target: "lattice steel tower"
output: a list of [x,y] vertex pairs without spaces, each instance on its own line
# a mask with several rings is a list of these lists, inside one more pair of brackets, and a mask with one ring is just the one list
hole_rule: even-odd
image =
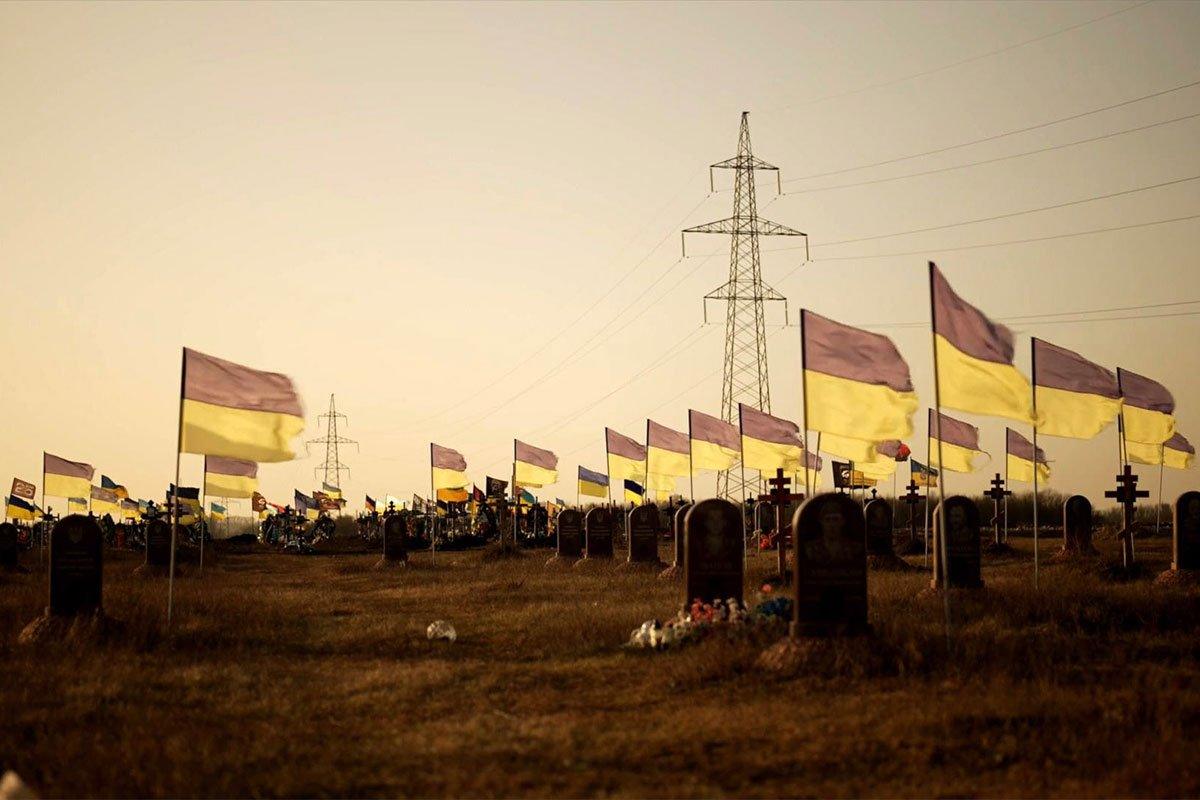
[[318,426],[321,420],[326,420],[326,436],[305,442],[307,451],[308,445],[317,444],[325,445],[325,461],[314,469],[314,475],[323,474],[322,480],[341,489],[340,472],[345,471],[349,477],[350,468],[339,461],[339,445],[354,445],[357,450],[358,442],[338,435],[338,419],[348,426],[348,419],[346,415],[336,411],[335,398],[331,393],[329,411],[318,416]]
[[[739,402],[770,413],[771,409],[764,307],[765,301],[784,301],[787,320],[786,297],[762,282],[758,236],[763,235],[804,236],[807,261],[807,237],[804,233],[758,217],[754,178],[756,170],[776,171],[778,191],[782,192],[779,169],[752,154],[747,112],[742,112],[736,157],[710,165],[710,187],[713,183],[713,168],[735,170],[733,217],[686,229],[681,233],[718,233],[731,235],[729,277],[726,283],[704,297],[706,323],[708,300],[724,300],[727,304],[722,403],[722,418],[737,425]],[[718,475],[717,495],[738,501],[757,489],[758,478],[745,476],[740,464]]]

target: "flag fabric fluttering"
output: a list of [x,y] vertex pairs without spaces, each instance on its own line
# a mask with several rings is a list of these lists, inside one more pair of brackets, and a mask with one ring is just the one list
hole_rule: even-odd
[[184,347],[180,429],[180,452],[248,460],[258,463],[288,461],[294,458],[291,441],[304,430],[303,407],[291,379],[285,375],[257,370]]
[[578,490],[581,495],[603,498],[607,496],[609,485],[609,476],[578,466]]
[[[943,414],[938,415],[933,409],[929,409],[928,423],[929,439],[929,457],[931,465],[955,472],[972,472],[975,468],[973,459],[984,452],[979,448],[979,433],[977,427]],[[941,457],[946,463],[939,463],[939,438],[941,443]]]
[[691,474],[689,435],[676,431],[651,420],[647,420],[646,457],[646,474],[666,478],[687,477]]
[[1163,458],[1163,465],[1176,469],[1187,469],[1191,467],[1194,461],[1195,455],[1195,448],[1182,434],[1175,432],[1171,439],[1164,443]]
[[95,471],[91,465],[80,462],[75,462],[43,452],[44,494],[57,497],[71,498],[86,497],[90,496],[91,483]]
[[[87,514],[88,510],[88,497],[67,497],[68,514]],[[90,495],[90,486],[89,493]]]
[[8,519],[15,519],[25,521],[34,521],[41,515],[35,504],[20,497],[15,495],[11,495],[6,498],[6,504],[5,517]]
[[469,485],[470,481],[466,474],[467,464],[465,459],[458,451],[431,443],[431,456],[432,484],[434,489],[461,489]]
[[877,484],[877,480],[867,475],[849,462],[832,461],[832,465],[835,488],[856,489],[870,488]]
[[741,445],[738,428],[733,424],[695,410],[689,410],[690,457],[693,473],[709,470],[714,471],[727,471],[739,461]]
[[340,501],[344,500],[340,487],[332,485],[324,481],[322,483],[322,491],[331,498]]
[[797,472],[802,468],[804,445],[797,425],[789,420],[774,416],[744,404],[739,404],[739,413],[743,464],[746,468],[758,470],[762,473],[774,473],[778,468],[790,472]]
[[1004,417],[1027,423],[1033,423],[1031,384],[1013,365],[1014,337],[1008,328],[991,320],[956,294],[935,264],[929,262],[933,310],[933,330],[937,363],[937,377],[941,406],[978,414]]
[[907,460],[911,453],[909,447],[899,440],[893,439],[875,443],[876,454],[873,460],[854,463],[855,468],[860,471],[866,476],[877,480],[892,477],[895,472],[899,462]]
[[122,516],[126,519],[141,520],[141,510],[138,502],[129,498],[120,499],[119,507]]
[[269,503],[263,495],[256,491],[252,494],[251,502],[252,510],[255,512],[262,512],[266,510]]
[[36,485],[30,482],[14,477],[13,480],[10,494],[15,497],[27,500],[33,500],[36,495]]
[[113,491],[102,487],[92,486],[89,493],[90,499],[90,510],[98,516],[105,514],[115,514],[119,512],[119,499]]
[[464,488],[439,488],[436,493],[437,500],[449,503],[462,503],[470,500],[470,493]]
[[377,513],[377,508],[375,500],[369,495],[365,495],[364,508],[367,514],[373,514]]
[[531,506],[537,503],[537,498],[526,488],[522,487],[520,491],[519,498],[520,503],[527,506]]
[[219,497],[244,499],[252,497],[259,486],[257,476],[258,466],[255,462],[216,456],[206,456],[204,463],[204,486],[205,494]]
[[635,481],[630,479],[623,480],[624,492],[624,501],[640,504],[644,499],[644,489],[642,485]]
[[1090,439],[1102,432],[1120,413],[1122,403],[1116,374],[1084,358],[1079,354],[1034,337],[1032,344],[1033,378],[1037,415],[1037,430],[1039,434],[1068,438]]
[[806,427],[823,434],[822,449],[856,461],[873,461],[873,443],[908,436],[912,433],[912,416],[919,406],[907,364],[890,338],[836,322],[807,310],[801,310],[804,395]]
[[414,493],[412,497],[412,510],[421,513],[427,513],[428,509],[425,500],[418,495]]
[[823,460],[818,454],[805,450],[804,457],[806,466],[803,473],[798,470],[789,472],[794,486],[815,490],[821,486],[822,482],[821,471],[823,467]]
[[1117,377],[1123,399],[1122,415],[1125,441],[1147,444],[1161,444],[1170,439],[1174,432],[1175,422],[1174,414],[1175,404],[1172,394],[1161,383],[1118,367]]
[[619,480],[627,478],[644,482],[646,473],[646,448],[630,437],[606,427],[605,431],[608,473],[611,480]]
[[1044,451],[1040,446],[1036,450],[1036,460],[1033,444],[1020,433],[1010,428],[1006,428],[1006,468],[1008,481],[1033,482],[1036,462],[1038,483],[1048,482],[1051,474]]
[[210,502],[210,519],[213,521],[221,521],[225,519],[227,515],[227,510],[225,506],[214,502]]
[[118,499],[123,499],[128,498],[128,491],[123,485],[119,484],[107,476],[102,474],[101,479],[101,488],[111,490],[116,495]]
[[558,458],[553,452],[532,446],[518,440],[514,440],[514,482],[526,486],[539,487],[555,483],[558,479],[557,472]]
[[508,482],[491,476],[486,476],[486,495],[491,498],[496,498],[505,496],[507,489]]
[[311,520],[316,520],[319,516],[319,512],[316,501],[311,497],[295,489],[294,492],[294,507],[296,514]]
[[910,479],[917,487],[936,488],[938,484],[938,477],[939,473],[937,469],[923,464],[915,459],[911,459],[910,464]]

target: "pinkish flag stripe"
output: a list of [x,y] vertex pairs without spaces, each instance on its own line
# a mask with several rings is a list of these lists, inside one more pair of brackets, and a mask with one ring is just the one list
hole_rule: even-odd
[[558,458],[553,452],[532,446],[515,439],[515,460],[524,463],[550,470],[557,469]]
[[690,443],[688,435],[666,427],[648,419],[647,440],[647,446],[686,455],[690,454]]
[[183,398],[235,409],[280,413],[303,417],[303,408],[291,379],[286,375],[261,371],[185,348],[184,352],[185,374]]

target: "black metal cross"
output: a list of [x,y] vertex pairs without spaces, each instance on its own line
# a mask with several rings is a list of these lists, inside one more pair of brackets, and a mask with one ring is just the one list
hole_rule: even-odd
[[774,506],[775,514],[775,532],[777,544],[778,567],[781,580],[785,583],[789,582],[789,574],[786,568],[786,538],[784,524],[784,514],[789,503],[803,500],[806,495],[791,493],[789,489],[791,481],[785,474],[783,468],[778,468],[775,477],[766,481],[772,488],[769,493],[758,496],[757,500],[769,502]]
[[995,473],[995,477],[991,482],[991,489],[985,495],[994,500],[994,515],[992,520],[994,537],[994,543],[998,545],[1001,543],[1001,525],[1003,518],[1002,504],[1005,498],[1012,495],[1012,491],[1005,489],[1005,480],[1001,478],[1000,473]]
[[1137,498],[1149,498],[1149,491],[1137,489],[1138,476],[1133,473],[1131,468],[1127,463],[1123,469],[1123,473],[1116,476],[1117,489],[1105,492],[1105,497],[1115,499],[1123,508],[1123,528],[1118,535],[1123,543],[1123,565],[1127,568],[1131,567],[1134,561],[1133,542],[1134,515]]
[[909,532],[910,539],[909,540],[911,546],[917,542],[916,522],[916,507],[923,499],[918,490],[917,484],[910,477],[910,482],[906,488],[906,493],[903,498],[905,503],[910,507]]

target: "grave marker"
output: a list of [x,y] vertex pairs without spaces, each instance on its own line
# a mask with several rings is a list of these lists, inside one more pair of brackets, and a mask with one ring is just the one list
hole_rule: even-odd
[[1172,570],[1200,570],[1200,491],[1189,491],[1180,495],[1174,504],[1173,513],[1173,555]]
[[1131,467],[1126,463],[1122,473],[1116,477],[1117,489],[1105,492],[1105,497],[1115,499],[1123,507],[1123,526],[1117,537],[1122,540],[1122,561],[1125,569],[1132,568],[1134,561],[1133,536],[1134,532],[1135,508],[1138,498],[1149,498],[1149,491],[1137,489],[1138,476],[1133,473]]
[[607,507],[599,506],[589,510],[585,517],[584,559],[613,558],[613,518],[612,513]]
[[626,528],[628,547],[628,564],[660,564],[658,553],[659,516],[658,508],[653,504],[644,504],[634,508],[626,517]]
[[904,501],[909,508],[909,539],[905,549],[908,552],[916,552],[918,548],[917,543],[917,520],[916,509],[917,505],[921,503],[924,498],[920,495],[919,488],[915,482],[910,479],[910,482],[906,488],[906,493],[904,497]]
[[171,539],[171,526],[161,519],[157,518],[152,520],[147,524],[145,534],[146,539],[145,566],[167,568],[170,563]]
[[1063,510],[1064,552],[1070,554],[1081,554],[1095,552],[1092,545],[1093,507],[1089,500],[1081,495],[1074,495],[1064,501]]
[[741,605],[744,597],[744,551],[743,518],[740,508],[730,501],[718,498],[711,498],[699,502],[689,508],[684,519],[684,534],[685,606],[698,599],[706,603],[733,598]]
[[8,571],[19,571],[18,531],[17,526],[8,522],[2,522],[0,526],[0,569]]
[[804,499],[804,494],[789,493],[791,480],[785,476],[784,470],[780,468],[776,471],[776,476],[767,481],[772,488],[769,493],[759,496],[758,500],[770,502],[774,508],[775,536],[777,547],[778,567],[780,580],[785,583],[789,582],[791,576],[786,567],[786,541],[789,531],[785,529],[786,517],[786,512],[790,504]]
[[682,569],[684,562],[685,530],[685,520],[687,512],[693,507],[694,503],[688,503],[681,506],[676,512],[673,518],[673,526],[675,561],[675,566]]
[[998,546],[1002,543],[1001,528],[1004,522],[1003,501],[1014,493],[1004,487],[1006,482],[997,471],[991,482],[991,489],[984,495],[993,499],[994,509],[994,515],[992,520],[994,539],[994,544]]
[[383,527],[383,560],[389,562],[396,562],[407,563],[408,559],[407,550],[407,524],[405,518],[398,514],[386,516]]
[[56,616],[68,616],[99,611],[102,606],[102,532],[94,519],[81,515],[70,515],[57,523],[52,530],[50,540],[49,614]]
[[867,631],[867,557],[865,520],[862,507],[849,496],[841,493],[826,493],[809,498],[794,514],[792,524],[794,534],[796,599],[791,630],[792,636],[820,636]]
[[583,553],[583,515],[580,511],[573,509],[565,509],[556,516],[557,528],[557,548],[556,553],[559,558],[579,559]]
[[876,498],[868,502],[865,507],[866,545],[868,555],[875,556],[890,557],[895,556],[893,540],[893,510],[891,504],[886,500]]
[[[982,586],[981,563],[980,513],[974,501],[964,496],[956,495],[945,499],[934,511],[934,576],[931,582],[932,588],[943,588],[947,583],[950,588],[978,588]],[[943,512],[947,532],[943,554],[942,531]],[[943,555],[945,560],[945,569],[943,569]]]

